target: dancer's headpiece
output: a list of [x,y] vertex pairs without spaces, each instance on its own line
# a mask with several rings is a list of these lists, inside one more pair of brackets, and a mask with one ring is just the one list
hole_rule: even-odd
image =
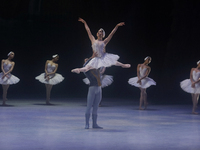
[[200,62],[200,59],[197,63],[197,66]]
[[145,57],[144,62],[146,60],[151,56],[146,56],[148,57]]
[[55,58],[59,55],[57,54],[56,54],[51,57],[54,58]]
[[7,55],[8,56],[12,53],[14,52],[10,51]]

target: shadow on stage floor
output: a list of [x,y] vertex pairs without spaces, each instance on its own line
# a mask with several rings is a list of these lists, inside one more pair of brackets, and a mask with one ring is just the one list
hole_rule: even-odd
[[41,99],[33,99],[13,100],[11,99],[6,103],[10,105],[5,107],[0,107],[0,149],[5,150],[77,150],[156,150],[200,150],[200,115],[192,115],[191,113],[192,105],[149,105],[147,110],[138,110],[138,102],[122,99],[104,99],[102,103],[102,107],[99,107],[98,120],[98,124],[104,128],[102,129],[91,129],[92,120],[90,120],[90,129],[84,129],[85,120],[84,115],[86,104],[86,99],[52,99],[51,103],[55,105],[45,105],[45,100]]

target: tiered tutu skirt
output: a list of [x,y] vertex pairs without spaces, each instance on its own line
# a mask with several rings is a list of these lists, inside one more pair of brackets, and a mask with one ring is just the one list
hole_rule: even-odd
[[156,85],[156,82],[152,79],[148,77],[145,78],[141,80],[141,85],[137,83],[138,79],[138,77],[132,77],[134,78],[130,78],[128,81],[129,84],[136,87],[147,88],[151,86],[152,85]]
[[20,80],[20,79],[13,75],[12,74],[8,74],[8,77],[4,77],[4,79],[2,79],[2,78],[4,74],[2,71],[0,74],[0,84],[6,85],[10,84],[9,85],[18,83]]
[[35,79],[40,81],[42,83],[46,84],[55,85],[63,81],[64,79],[65,78],[61,75],[57,73],[55,73],[55,75],[49,78],[51,79],[47,80],[45,77],[45,73],[40,74],[39,76],[35,77]]
[[109,67],[115,65],[117,61],[119,58],[119,56],[114,54],[106,53],[104,53],[102,57],[95,57],[91,60],[90,61],[87,65],[93,68],[97,69],[101,67]]
[[[113,76],[107,75],[102,75],[101,78],[101,87],[103,88],[110,85],[111,83],[112,85],[113,80]],[[89,85],[90,83],[89,79],[87,78],[83,79],[83,81],[84,83]]]
[[189,93],[200,94],[200,83],[195,84],[195,88],[192,88],[191,85],[192,84],[190,79],[187,79],[183,81],[180,83],[181,88],[186,92]]

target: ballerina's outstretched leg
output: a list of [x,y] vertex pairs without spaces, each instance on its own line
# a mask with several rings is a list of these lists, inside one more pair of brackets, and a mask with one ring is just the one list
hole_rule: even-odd
[[91,67],[86,65],[85,67],[72,69],[71,72],[79,74],[81,72],[86,72],[94,68]]
[[[79,74],[81,72],[86,72],[92,69],[94,69],[94,68],[88,65],[84,66],[86,67],[72,69],[71,72]],[[121,66],[123,68],[129,68],[132,66],[129,64],[124,64],[122,63],[117,61],[115,65],[116,66]]]
[[123,68],[130,68],[132,66],[129,64],[124,64],[120,62],[117,61],[115,65],[117,66],[121,66]]

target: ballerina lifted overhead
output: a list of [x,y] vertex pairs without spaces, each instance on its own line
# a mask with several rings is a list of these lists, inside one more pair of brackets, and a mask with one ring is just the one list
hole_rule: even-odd
[[128,68],[132,66],[129,64],[125,64],[121,63],[118,61],[119,57],[118,55],[112,54],[106,52],[106,46],[109,42],[116,31],[117,31],[118,27],[125,25],[124,21],[118,24],[117,24],[110,34],[109,33],[108,37],[103,40],[103,39],[105,36],[105,32],[102,28],[98,30],[97,35],[97,39],[95,39],[93,35],[91,33],[90,29],[87,24],[86,21],[81,18],[80,17],[78,21],[79,21],[83,23],[88,34],[90,40],[92,44],[93,53],[96,53],[96,57],[93,58],[85,67],[73,69],[72,72],[76,73],[85,72],[86,72],[91,69],[97,69],[101,67],[109,67],[113,65],[117,66],[121,66],[123,68]]

